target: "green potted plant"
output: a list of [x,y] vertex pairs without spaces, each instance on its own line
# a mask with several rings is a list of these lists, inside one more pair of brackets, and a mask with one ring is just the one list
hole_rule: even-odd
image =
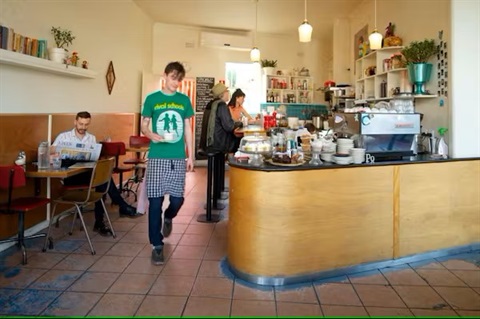
[[422,41],[413,41],[401,51],[402,55],[405,57],[410,80],[415,86],[415,90],[414,94],[424,94],[426,93],[423,87],[425,83],[429,81],[433,64],[427,62],[429,59],[437,54],[439,49],[435,43],[434,39],[426,39]]
[[275,68],[277,65],[277,60],[273,60],[263,59],[261,61],[261,65],[266,75],[273,75],[274,73]]
[[72,33],[72,31],[58,27],[51,27],[51,33],[53,36],[56,47],[51,48],[47,51],[49,51],[49,59],[56,62],[60,63],[64,63],[67,56],[67,51],[69,51],[65,48],[72,44],[72,42],[75,38]]

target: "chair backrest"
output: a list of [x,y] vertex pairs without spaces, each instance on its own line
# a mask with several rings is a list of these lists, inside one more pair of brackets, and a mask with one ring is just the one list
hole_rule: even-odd
[[103,141],[101,142],[102,146],[101,156],[107,157],[111,157],[112,155],[115,159],[115,162],[114,167],[117,168],[119,164],[119,157],[120,155],[124,155],[126,154],[126,150],[125,143],[123,142],[107,142]]
[[[110,158],[98,160],[96,164],[93,171],[90,184],[90,188],[93,188],[102,185],[106,183],[110,183],[114,166],[114,158],[110,156]],[[109,185],[107,185],[107,191]]]
[[148,147],[150,144],[150,140],[148,137],[144,136],[132,135],[129,139],[129,143],[130,147]]
[[7,207],[9,208],[12,200],[13,188],[24,187],[26,184],[26,178],[24,169],[20,166],[14,165],[2,165],[0,168],[0,189],[4,189],[8,190],[8,198]]

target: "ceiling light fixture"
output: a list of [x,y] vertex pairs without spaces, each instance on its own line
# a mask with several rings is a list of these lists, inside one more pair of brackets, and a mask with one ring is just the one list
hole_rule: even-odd
[[253,47],[250,52],[250,60],[253,62],[259,62],[260,60],[260,51],[256,45],[257,31],[257,26],[258,6],[258,0],[255,0],[256,5],[255,14],[255,29],[253,41]]
[[370,48],[372,50],[381,49],[382,47],[382,41],[383,37],[377,30],[377,2],[378,1],[374,0],[375,10],[375,18],[374,16],[375,22],[375,26],[374,31],[370,34],[369,38]]
[[298,27],[299,39],[300,42],[310,42],[312,34],[313,28],[308,22],[307,17],[307,0],[304,0],[305,19],[304,20],[302,24]]

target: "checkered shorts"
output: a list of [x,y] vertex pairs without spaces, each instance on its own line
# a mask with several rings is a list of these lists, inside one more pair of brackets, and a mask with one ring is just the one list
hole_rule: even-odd
[[183,159],[161,159],[149,158],[147,166],[146,180],[147,190],[147,194],[149,198],[156,198],[164,196],[166,194],[176,197],[184,197],[186,170],[186,161]]

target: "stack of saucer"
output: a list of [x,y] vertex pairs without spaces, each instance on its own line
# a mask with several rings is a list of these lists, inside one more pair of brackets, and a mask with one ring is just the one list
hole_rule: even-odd
[[367,151],[363,148],[351,148],[350,150],[350,154],[352,157],[353,163],[356,164],[360,164],[364,162],[365,160],[365,151]]
[[346,138],[340,138],[338,139],[337,140],[337,154],[345,154],[349,155],[350,153],[350,149],[354,148],[354,145],[353,140]]

